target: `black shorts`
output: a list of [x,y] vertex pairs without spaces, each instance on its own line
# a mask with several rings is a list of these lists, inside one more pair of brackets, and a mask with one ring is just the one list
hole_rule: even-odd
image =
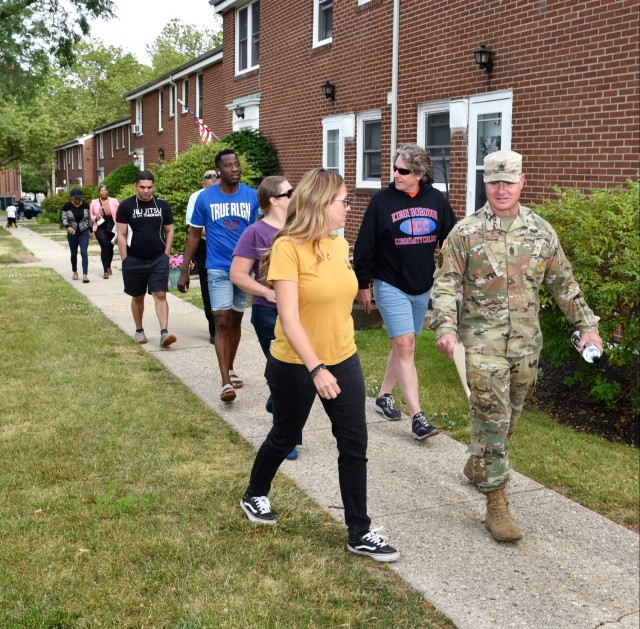
[[149,294],[156,292],[167,292],[168,288],[169,266],[169,256],[163,252],[160,256],[152,260],[143,260],[130,255],[126,257],[122,264],[122,271],[124,283],[124,292],[133,297],[143,295],[147,290]]

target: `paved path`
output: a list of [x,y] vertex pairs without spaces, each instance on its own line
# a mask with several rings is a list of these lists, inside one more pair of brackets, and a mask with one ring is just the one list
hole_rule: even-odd
[[[411,438],[408,419],[390,423],[374,412],[373,400],[366,401],[369,432],[369,508],[374,527],[383,525],[391,543],[403,553],[400,560],[390,566],[461,628],[480,629],[516,628],[639,628],[639,536],[517,473],[509,487],[513,511],[526,536],[517,544],[496,544],[482,524],[485,498],[466,482],[460,471],[465,459],[465,446],[443,435],[419,444]],[[243,321],[243,335],[235,366],[246,383],[231,406],[218,401],[220,387],[213,347],[209,344],[206,322],[202,311],[169,294],[171,330],[179,339],[170,349],[159,349],[159,330],[151,298],[147,298],[145,329],[150,342],[145,347],[247,440],[258,447],[270,427],[271,417],[263,408],[268,393],[263,376],[264,360],[247,315]],[[328,421],[317,404],[304,431],[304,442],[298,462],[285,461],[281,469],[332,516],[343,521],[336,471],[336,451]],[[116,259],[113,277],[103,281],[98,257],[90,257],[90,283],[72,282],[67,248],[20,225],[13,233],[42,261],[37,264],[54,269],[130,335],[133,331],[129,297],[123,295],[121,273]],[[271,495],[274,512],[278,513],[279,499],[277,492]]]

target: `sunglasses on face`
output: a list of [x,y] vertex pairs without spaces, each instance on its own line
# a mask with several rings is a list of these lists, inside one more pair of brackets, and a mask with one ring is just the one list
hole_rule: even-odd
[[272,196],[275,198],[281,198],[286,197],[290,199],[293,193],[293,189],[289,189],[288,191],[275,195]]
[[217,179],[219,175],[210,173],[208,175],[207,173],[204,177],[205,180],[212,179]]
[[395,165],[393,167],[394,172],[398,172],[401,175],[405,176],[410,174],[413,172],[409,169],[399,167]]

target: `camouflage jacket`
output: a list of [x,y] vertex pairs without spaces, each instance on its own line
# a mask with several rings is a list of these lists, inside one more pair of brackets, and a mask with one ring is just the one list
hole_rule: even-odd
[[[581,331],[597,331],[599,318],[589,308],[573,275],[572,268],[551,225],[528,208],[520,205],[518,214],[508,230],[504,231],[500,220],[487,205],[458,223],[449,235],[438,258],[431,298],[433,309],[430,327],[436,331],[436,338],[448,333],[457,334],[468,352],[513,357],[528,355],[542,349],[542,336],[538,316],[540,308],[539,288],[544,282],[567,318]],[[457,304],[461,286],[462,290],[461,318],[458,326]]]

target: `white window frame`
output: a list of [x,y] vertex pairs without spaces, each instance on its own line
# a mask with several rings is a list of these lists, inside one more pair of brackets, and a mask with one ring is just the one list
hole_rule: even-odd
[[142,99],[136,99],[136,120],[135,124],[139,126],[141,132],[137,135],[143,135],[143,103]]
[[75,169],[74,164],[74,152],[72,148],[71,147],[68,151],[70,155],[70,166],[71,170],[74,170]]
[[175,105],[176,85],[169,85],[169,117],[173,117],[175,114]]
[[119,140],[120,136],[119,129],[116,128],[114,132],[115,132],[115,146],[116,150],[119,150],[120,149]]
[[164,99],[163,88],[158,91],[158,131],[162,133],[163,129]]
[[[202,119],[202,102],[201,104],[204,88],[204,82],[203,73],[196,74],[196,95],[195,112],[198,117]],[[200,88],[202,83],[202,89]]]
[[100,133],[98,138],[99,154],[99,159],[103,160],[104,158],[104,133]]
[[[259,0],[254,0],[236,10],[236,15],[235,30],[236,34],[235,41],[235,70],[237,76],[254,70],[259,68],[259,59],[253,59],[253,7],[257,2],[259,5]],[[247,51],[247,66],[244,68],[240,68],[240,43],[239,36],[240,30],[239,25],[241,14],[246,11],[247,21],[247,37],[246,41]],[[258,31],[258,46],[259,44],[259,29]]]
[[358,6],[361,6],[370,2],[372,0],[358,0]]
[[121,135],[121,139],[122,149],[126,149],[125,144],[126,144],[125,139],[125,130],[127,127],[130,131],[130,126],[128,125],[122,127]]
[[[427,103],[423,103],[418,106],[417,137],[417,144],[426,148],[426,138],[427,126],[426,119],[429,114],[445,113],[449,113],[450,119],[450,131],[451,129],[451,101],[445,98],[444,100],[434,101]],[[446,184],[442,182],[433,184],[434,188],[444,192],[446,191]]]
[[187,113],[187,107],[189,106],[188,99],[188,78],[184,78],[182,82],[182,114]]
[[[364,129],[367,122],[377,121],[381,123],[381,110],[377,109],[360,112],[357,115],[357,132],[356,136],[357,140],[356,144],[357,148],[356,159],[356,188],[381,189],[381,178],[377,180],[364,179]],[[381,164],[381,174],[382,172],[382,162]],[[382,150],[381,152],[381,161],[382,159]]]
[[83,147],[84,146],[80,145],[78,147],[78,170],[82,170],[83,165],[82,155],[82,151]]
[[[319,39],[320,17],[320,3],[327,0],[314,0],[313,7],[313,48],[332,43],[332,36],[323,39]],[[333,24],[333,9],[335,5],[335,0],[333,0],[332,7],[332,26]],[[333,33],[333,26],[332,31]]]
[[322,145],[323,143],[323,168],[327,169],[328,150],[327,140],[329,131],[337,130],[339,134],[338,145],[338,171],[340,175],[344,177],[345,171],[345,140],[352,140],[354,136],[355,118],[354,114],[348,114],[341,116],[333,116],[325,118],[322,122],[323,128]]
[[114,144],[115,146],[114,137],[115,131],[111,128],[110,135],[110,153],[112,160],[114,157]]

